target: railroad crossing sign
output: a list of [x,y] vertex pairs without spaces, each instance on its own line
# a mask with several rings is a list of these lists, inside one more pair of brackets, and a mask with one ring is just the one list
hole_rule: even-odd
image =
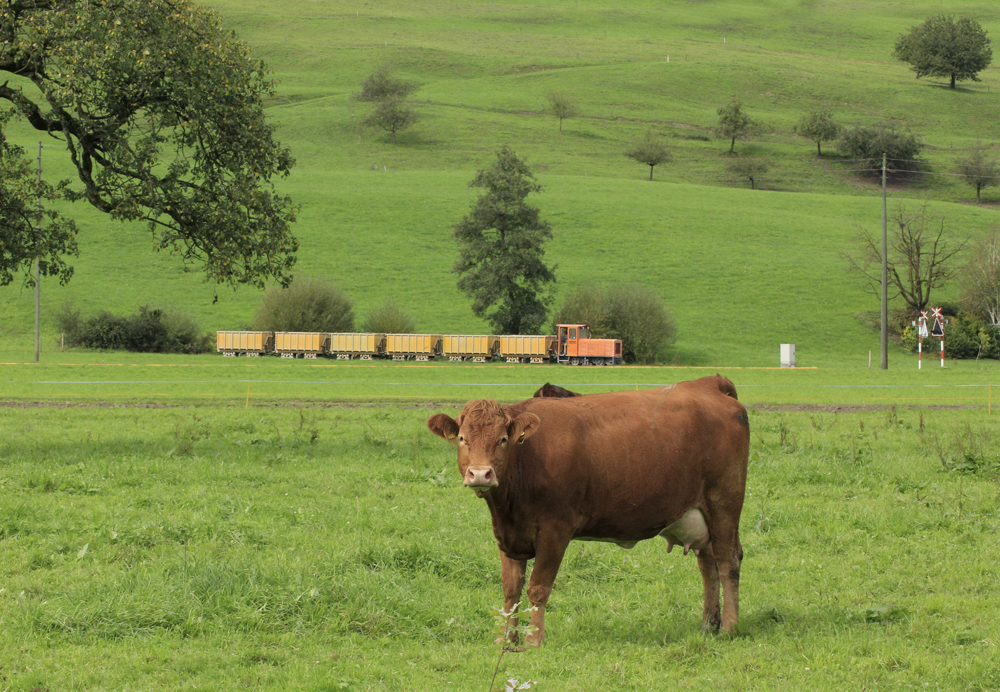
[[927,327],[927,311],[920,311],[920,318],[918,318],[918,338],[927,338],[929,335]]
[[931,309],[933,318],[933,326],[930,332],[932,336],[944,337],[944,318],[942,314],[942,307],[936,307]]

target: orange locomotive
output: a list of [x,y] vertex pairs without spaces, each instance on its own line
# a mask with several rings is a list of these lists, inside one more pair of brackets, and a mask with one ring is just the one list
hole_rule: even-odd
[[590,338],[590,327],[585,324],[558,324],[557,347],[556,361],[560,363],[569,363],[575,365],[614,365],[622,363],[622,341],[617,339],[596,339]]

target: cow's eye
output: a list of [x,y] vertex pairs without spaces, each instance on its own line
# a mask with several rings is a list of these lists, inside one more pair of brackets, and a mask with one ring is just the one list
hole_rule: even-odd
[[508,441],[508,437],[506,436],[505,436],[501,438],[499,444],[501,445],[505,445]]
[[465,442],[464,437],[465,436],[459,435],[458,437],[458,441],[461,443],[463,443]]

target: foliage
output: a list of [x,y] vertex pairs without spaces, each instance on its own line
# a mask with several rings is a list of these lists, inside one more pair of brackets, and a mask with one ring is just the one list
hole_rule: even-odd
[[[892,228],[887,230],[889,254],[887,260],[888,300],[901,296],[910,311],[925,310],[930,303],[931,291],[942,286],[955,275],[958,269],[952,262],[968,243],[963,239],[956,240],[946,225],[944,217],[933,217],[926,202],[918,211],[911,211],[901,202],[886,224]],[[850,271],[859,273],[864,277],[868,290],[876,296],[881,296],[881,282],[882,246],[881,237],[861,227],[857,239],[857,251],[845,255]]]
[[999,185],[1000,181],[1000,166],[995,156],[991,155],[990,150],[979,142],[971,148],[967,157],[959,159],[956,163],[956,169],[959,175],[965,179],[966,183],[975,189],[977,203],[981,203],[981,190],[986,187]]
[[266,331],[317,332],[354,332],[353,302],[331,282],[320,278],[297,276],[287,288],[276,284],[264,293],[261,304],[254,317],[254,329]]
[[528,166],[506,145],[496,152],[497,160],[487,168],[480,170],[468,186],[486,188],[469,212],[453,229],[453,236],[460,246],[459,257],[452,270],[459,275],[458,288],[473,299],[472,310],[477,317],[486,318],[498,334],[528,334],[538,332],[545,320],[550,299],[547,286],[555,281],[554,269],[543,264],[544,243],[553,236],[549,225],[540,219],[539,210],[525,203],[528,194],[542,190]]
[[676,340],[676,327],[673,317],[666,308],[661,297],[652,289],[637,283],[621,283],[606,287],[598,287],[591,284],[586,284],[569,293],[554,323],[585,323],[591,327],[591,335],[595,338],[616,338],[622,341],[624,361],[652,363]]
[[548,109],[551,114],[559,120],[559,131],[562,132],[562,121],[565,119],[575,117],[579,114],[579,109],[571,99],[563,94],[557,92],[549,93],[548,100],[549,102]]
[[894,57],[910,64],[917,77],[928,76],[949,77],[952,90],[956,87],[956,80],[980,81],[977,75],[991,63],[992,53],[987,33],[977,21],[968,17],[961,17],[957,20],[947,15],[936,15],[928,18],[922,25],[911,27],[910,32],[898,37],[894,50]]
[[649,180],[653,180],[653,170],[656,165],[670,161],[672,157],[669,151],[663,141],[651,132],[647,132],[643,141],[634,145],[625,152],[625,156],[650,167],[650,175]]
[[729,153],[734,153],[735,141],[747,139],[759,133],[762,126],[742,110],[742,104],[738,99],[733,99],[726,105],[718,109],[719,120],[714,130],[714,136],[720,139],[732,141]]
[[386,131],[392,135],[392,142],[396,143],[396,133],[413,125],[418,119],[418,115],[407,107],[400,99],[390,98],[378,102],[370,115],[363,121],[365,125]]
[[963,288],[963,301],[966,309],[978,318],[987,322],[995,329],[1000,328],[1000,226],[994,225],[990,233],[981,239],[974,245],[967,264],[962,268],[960,277]]
[[828,111],[820,110],[815,110],[803,116],[794,127],[794,132],[815,142],[817,147],[817,155],[822,157],[821,142],[836,140],[840,133],[841,127],[833,120],[832,116]]
[[135,314],[124,316],[105,311],[86,319],[81,318],[80,313],[70,302],[58,309],[55,318],[58,326],[65,336],[67,345],[110,350],[123,350],[145,353],[173,353],[192,354],[209,352],[213,347],[212,336],[203,334],[194,318],[180,311],[159,309],[141,306]]
[[726,166],[726,170],[734,177],[740,179],[748,179],[751,184],[751,189],[755,189],[755,183],[766,173],[770,170],[770,163],[765,159],[753,157],[738,157],[728,160]]
[[[273,127],[265,121],[262,101],[275,93],[264,64],[252,58],[250,48],[223,29],[217,14],[189,0],[103,0],[99,2],[4,2],[0,7],[0,72],[30,80],[34,88],[26,89],[19,80],[0,82],[0,98],[10,103],[15,114],[36,129],[62,138],[82,187],[59,187],[66,199],[84,200],[117,221],[146,221],[158,248],[178,252],[185,263],[199,262],[210,279],[231,284],[247,283],[262,286],[268,277],[286,281],[298,245],[289,228],[295,217],[291,201],[274,189],[274,178],[287,175],[294,162],[290,152],[273,139]],[[50,243],[49,253],[61,254],[65,241]],[[22,205],[35,203],[19,194]]]
[[401,334],[412,333],[416,332],[416,324],[414,318],[397,305],[392,297],[387,297],[366,315],[361,326],[362,331],[368,333],[397,333]]
[[[0,133],[0,286],[11,284],[17,272],[23,272],[25,285],[34,286],[33,264],[36,256],[39,260],[39,274],[58,277],[61,284],[66,284],[73,273],[73,267],[66,263],[65,256],[78,256],[79,250],[76,239],[78,230],[73,220],[62,218],[58,212],[42,207],[41,218],[39,214],[39,205],[43,201],[50,203],[59,198],[58,190],[40,179],[21,147],[7,142],[5,136]],[[10,116],[10,112],[0,112],[0,132]]]
[[[955,359],[1000,359],[1000,333],[997,328],[969,313],[961,312],[947,317],[948,321],[944,328],[945,357]],[[903,331],[900,344],[912,353],[916,353],[918,349],[918,335],[915,327],[908,324]],[[933,336],[923,338],[923,351],[925,355],[932,357],[940,352],[941,338]]]
[[397,79],[391,75],[387,68],[383,67],[369,75],[362,84],[361,91],[353,95],[354,100],[365,102],[378,102],[386,100],[402,100],[418,88],[416,84]]
[[842,131],[837,146],[843,154],[857,160],[862,172],[871,175],[881,175],[884,154],[886,158],[886,169],[889,174],[910,172],[917,167],[917,158],[923,146],[912,133],[898,131],[895,126],[876,123],[870,126],[857,126]]
[[[518,642],[525,641],[528,636],[538,629],[530,623],[532,615],[537,611],[537,606],[532,606],[522,609],[519,601],[509,611],[505,611],[503,607],[493,608],[494,614],[494,631],[497,635],[496,641],[501,648],[488,689],[492,691],[498,673],[505,654],[509,652],[518,653],[525,651],[525,647],[517,646]],[[528,690],[534,685],[536,681],[526,681],[522,683],[513,678],[506,680],[505,692],[513,692],[517,690]]]

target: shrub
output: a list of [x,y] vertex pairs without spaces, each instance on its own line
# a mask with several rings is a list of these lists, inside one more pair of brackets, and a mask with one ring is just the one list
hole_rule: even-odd
[[887,159],[887,168],[888,172],[912,171],[916,165],[916,158],[922,147],[913,133],[897,131],[895,127],[881,124],[875,124],[870,126],[857,126],[843,131],[838,141],[838,148],[844,155],[859,160],[859,164],[868,174],[881,174],[883,153]]
[[202,353],[212,350],[212,335],[202,335],[194,318],[175,310],[154,309],[147,306],[141,306],[136,314],[129,316],[116,315],[107,311],[102,311],[90,318],[82,319],[79,311],[68,302],[55,315],[57,325],[64,334],[68,345],[99,349],[157,353]]
[[254,317],[254,329],[264,331],[317,332],[352,332],[354,328],[353,302],[331,282],[313,277],[296,277],[287,289],[276,285],[264,292],[261,304]]
[[[1000,335],[993,326],[969,313],[962,313],[950,317],[944,333],[945,349],[945,358],[964,359],[981,358],[1000,359]],[[902,333],[901,346],[916,354],[918,347],[917,329],[909,324]],[[923,352],[933,358],[940,353],[940,339],[932,336],[923,339]],[[930,323],[928,329],[932,328]]]
[[608,287],[582,286],[568,296],[557,316],[556,323],[585,323],[590,325],[592,335],[596,338],[616,338],[622,341],[624,359],[629,362],[654,362],[659,354],[676,340],[676,327],[673,319],[656,292],[645,286],[635,283],[625,283]]
[[406,334],[416,332],[416,327],[414,319],[400,307],[396,305],[393,299],[388,297],[366,315],[361,328],[363,332],[388,333]]

